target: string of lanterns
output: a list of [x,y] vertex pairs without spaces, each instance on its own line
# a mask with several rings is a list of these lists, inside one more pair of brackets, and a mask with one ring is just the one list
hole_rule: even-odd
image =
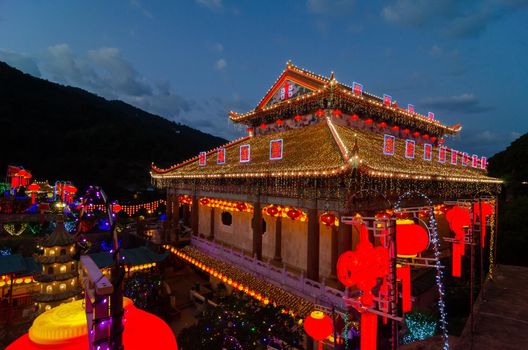
[[18,236],[22,234],[28,227],[29,226],[28,223],[20,223],[18,228],[17,229],[16,224],[10,223],[6,223],[8,224],[3,224],[3,226],[4,230],[10,234],[12,236]]
[[[140,204],[122,205],[117,203],[112,205],[112,211],[117,212],[122,211],[131,216],[135,214],[142,209],[146,209],[148,213],[153,213],[161,205],[167,204],[165,199],[161,199],[154,201]],[[88,210],[96,210],[105,211],[107,207],[103,204],[89,204],[84,207]]]
[[246,294],[264,304],[271,304],[284,307],[283,312],[303,317],[313,310],[314,305],[308,301],[284,290],[249,273],[247,273],[232,265],[222,261],[213,258],[192,247],[188,246],[181,249],[173,247],[169,245],[164,245],[163,247],[179,258],[193,265],[229,286]]
[[19,285],[24,284],[29,284],[34,282],[33,276],[17,277],[13,278],[13,279],[8,275],[2,275],[4,276],[0,276],[0,287],[3,287],[10,284],[12,282]]
[[224,211],[235,211],[253,213],[254,209],[249,203],[243,202],[230,201],[221,199],[214,199],[205,197],[201,197],[199,201],[201,205],[213,208],[218,208]]

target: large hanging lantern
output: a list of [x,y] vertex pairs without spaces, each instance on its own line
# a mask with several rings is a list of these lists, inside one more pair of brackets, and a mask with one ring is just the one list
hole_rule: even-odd
[[120,204],[116,203],[114,204],[112,204],[112,209],[114,213],[117,213],[121,211],[122,210],[122,206]]
[[245,203],[241,202],[240,202],[236,204],[236,207],[238,211],[246,211],[247,209],[247,205]]
[[302,216],[302,211],[298,209],[292,208],[290,208],[286,213],[289,218],[293,220],[296,220]]
[[210,202],[211,201],[207,198],[201,198],[200,201],[201,204],[205,206],[209,204]]
[[36,192],[40,190],[40,185],[34,182],[35,183],[33,183],[27,187],[28,190],[31,194],[31,203],[34,204],[36,200]]
[[336,221],[337,217],[333,214],[329,212],[324,212],[320,217],[320,221],[326,225],[331,227],[336,225]]
[[413,220],[397,220],[396,233],[396,244],[398,257],[414,257],[418,254],[427,249],[429,242],[429,236],[426,230],[422,226],[415,224]]
[[450,228],[455,234],[455,239],[459,242],[454,242],[452,248],[452,276],[457,277],[461,277],[461,258],[465,253],[465,246],[464,242],[465,228],[469,227],[471,223],[470,213],[468,208],[464,208],[457,206],[456,205],[446,213],[446,218],[449,223]]
[[306,317],[303,323],[304,327],[306,333],[315,340],[319,342],[319,349],[322,349],[322,345],[321,341],[326,339],[332,334],[334,329],[332,319],[327,315],[326,315],[321,311],[313,311],[310,315]]
[[279,211],[279,210],[276,205],[272,205],[266,208],[266,213],[271,216],[274,217],[278,215]]
[[[493,214],[494,208],[493,210],[493,206],[490,203],[484,202],[477,203],[479,202],[473,204],[473,210],[475,218],[477,217],[481,218],[483,225],[481,225],[481,247],[483,248],[485,247],[486,227],[486,218]],[[482,214],[481,211],[481,207],[482,209]]]

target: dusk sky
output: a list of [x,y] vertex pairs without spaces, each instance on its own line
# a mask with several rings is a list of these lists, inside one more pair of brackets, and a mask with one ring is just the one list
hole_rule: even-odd
[[443,1],[426,0],[361,1],[357,0],[257,1],[195,0],[167,1],[19,1],[0,0],[0,59],[24,72],[59,83],[80,87],[109,99],[120,99],[153,113],[229,139],[241,136],[241,131],[227,121],[228,110],[243,112],[253,109],[284,68],[288,58],[296,65],[326,76],[333,70],[337,80],[346,83],[361,82],[365,90],[378,95],[389,94],[402,106],[412,103],[423,115],[432,110],[446,124],[462,123],[463,134],[447,141],[449,146],[488,157],[528,131],[528,114],[524,105],[528,103],[528,0]]

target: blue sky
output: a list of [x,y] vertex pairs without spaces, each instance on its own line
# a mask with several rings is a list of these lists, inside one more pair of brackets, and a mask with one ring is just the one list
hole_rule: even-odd
[[141,0],[103,1],[12,1],[0,0],[0,59],[30,74],[61,83],[80,87],[109,99],[120,99],[159,115],[229,139],[239,136],[241,131],[227,121],[227,110],[243,112],[253,108],[282,71],[288,58],[297,65],[323,75],[334,71],[337,79],[345,83],[361,82],[366,90],[378,95],[389,94],[402,105],[413,103],[419,113],[435,112],[437,118],[448,124],[462,123],[463,133],[448,141],[449,145],[464,151],[489,156],[509,145],[511,141],[528,131],[528,115],[525,105],[528,101],[528,0],[400,0],[378,1],[339,0],[243,1],[209,0],[152,1]]

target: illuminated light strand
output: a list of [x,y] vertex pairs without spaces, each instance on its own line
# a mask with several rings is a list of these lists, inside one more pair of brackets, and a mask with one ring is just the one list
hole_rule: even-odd
[[436,281],[439,295],[438,300],[438,304],[440,316],[440,324],[442,331],[443,340],[444,340],[443,350],[449,350],[449,344],[447,324],[447,314],[444,300],[445,294],[445,290],[443,282],[443,274],[441,262],[441,254],[440,247],[437,224],[434,215],[434,207],[432,201],[425,195],[416,191],[408,191],[399,197],[398,201],[394,204],[395,211],[401,211],[401,201],[406,198],[414,194],[415,194],[423,198],[428,204],[430,208],[429,215],[429,225],[431,229],[431,236],[430,241],[432,244],[435,258],[436,276]]
[[489,263],[488,278],[493,281],[494,273],[494,263],[495,265],[494,257],[494,253],[495,231],[495,222],[496,212],[495,214],[496,208],[495,201],[491,201],[494,205],[494,209],[492,214],[490,218],[490,238],[489,259]]

